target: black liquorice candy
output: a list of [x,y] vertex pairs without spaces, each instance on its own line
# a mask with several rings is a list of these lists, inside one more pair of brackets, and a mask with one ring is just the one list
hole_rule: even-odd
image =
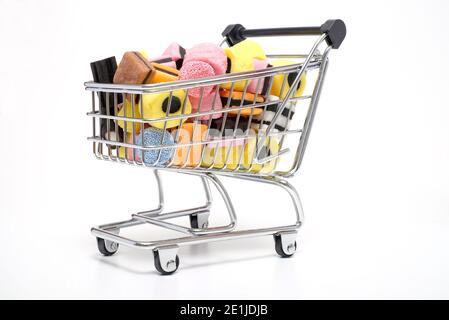
[[246,133],[252,129],[249,125],[249,119],[245,117],[240,117],[237,123],[237,118],[233,117],[223,117],[216,119],[212,119],[210,127],[210,136],[219,136],[223,125],[223,120],[225,123],[222,135],[224,137],[234,136],[238,137],[246,134]]
[[[96,83],[113,83],[114,75],[117,69],[116,57],[110,57],[108,58],[90,63],[93,79]],[[115,124],[114,120],[100,119],[100,134],[103,139],[122,142],[124,137],[123,130]],[[114,93],[99,92],[99,107],[101,115],[115,115],[114,104]],[[117,105],[122,103],[122,94],[116,94]],[[109,103],[109,113],[107,109],[108,101]],[[115,149],[115,146],[109,146],[114,149]]]

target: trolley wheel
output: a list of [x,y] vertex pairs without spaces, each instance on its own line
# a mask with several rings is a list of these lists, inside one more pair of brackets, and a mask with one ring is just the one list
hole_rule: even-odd
[[116,253],[119,247],[119,245],[118,243],[107,240],[97,237],[97,242],[98,248],[101,254],[102,254],[105,256],[110,256]]
[[[275,236],[274,234],[275,248],[276,252],[279,256],[283,258],[287,258],[292,256],[295,254],[297,247],[297,242],[290,235],[276,234]],[[293,235],[296,236],[296,234]]]
[[191,228],[198,229],[207,229],[207,228],[209,224],[208,217],[209,219],[209,212],[203,212],[205,213],[201,213],[190,215],[190,217],[189,215]]
[[156,270],[162,275],[170,275],[177,271],[178,268],[180,263],[179,257],[177,254],[174,259],[170,259],[167,261],[162,262],[159,254],[159,250],[155,250],[153,251],[154,257],[154,262]]

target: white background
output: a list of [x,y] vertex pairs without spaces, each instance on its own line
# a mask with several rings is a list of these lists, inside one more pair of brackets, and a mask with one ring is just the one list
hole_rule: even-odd
[[[233,1],[214,2],[170,1],[162,4],[151,1],[0,1],[0,298],[142,298],[146,299],[249,298],[299,299],[322,298],[438,298],[449,298],[449,182],[448,25],[449,4],[444,0],[412,1]],[[278,259],[274,252],[273,241],[269,237],[181,248],[181,269],[171,277],[160,277],[154,269],[151,252],[122,248],[116,256],[107,259],[98,254],[94,238],[89,231],[93,225],[127,218],[130,213],[155,206],[157,198],[151,171],[95,161],[86,138],[90,133],[90,121],[84,114],[89,110],[90,96],[83,88],[83,82],[91,79],[89,62],[114,55],[119,59],[124,51],[144,49],[156,56],[173,40],[187,47],[203,41],[217,42],[224,27],[231,23],[240,23],[249,28],[319,25],[329,18],[341,18],[347,23],[348,35],[341,49],[331,53],[331,62],[304,163],[299,175],[290,180],[300,191],[307,220],[298,237],[299,250],[293,259]],[[290,203],[273,189],[225,179],[243,226],[280,224],[292,217]],[[194,178],[166,173],[163,177],[168,190],[167,203],[175,208],[196,204],[202,200],[200,186]],[[131,231],[145,238],[156,238],[164,233],[160,229],[148,228]],[[295,51],[297,38],[285,38],[282,42],[288,52]]]

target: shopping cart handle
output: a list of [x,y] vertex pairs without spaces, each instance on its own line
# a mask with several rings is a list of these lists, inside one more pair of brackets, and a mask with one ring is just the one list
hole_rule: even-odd
[[326,43],[334,49],[338,49],[345,38],[346,34],[346,28],[345,23],[341,20],[338,19],[334,20],[327,20],[322,26],[314,27],[299,27],[277,28],[255,29],[247,29],[240,24],[230,24],[222,33],[230,47],[244,40],[248,37],[257,37],[280,36],[299,36],[304,35],[306,36],[327,34]]

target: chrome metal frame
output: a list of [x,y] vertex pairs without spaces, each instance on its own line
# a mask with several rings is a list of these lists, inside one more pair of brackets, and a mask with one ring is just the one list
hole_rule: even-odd
[[[99,238],[104,239],[111,250],[117,249],[110,244],[119,244],[158,252],[164,271],[173,272],[178,267],[173,264],[179,247],[183,246],[209,242],[269,235],[279,235],[283,242],[282,247],[287,252],[293,253],[297,243],[293,244],[297,231],[303,223],[304,216],[300,198],[295,188],[284,179],[294,175],[300,168],[308,141],[328,64],[328,57],[331,47],[326,45],[322,55],[317,49],[324,43],[326,35],[321,35],[317,40],[308,54],[269,55],[273,58],[290,58],[305,59],[302,63],[256,71],[222,75],[210,78],[145,85],[123,85],[86,82],[85,89],[92,92],[92,111],[87,114],[93,121],[93,135],[87,139],[93,143],[93,150],[97,159],[146,167],[153,169],[159,192],[159,204],[155,209],[134,213],[129,220],[106,224],[92,228],[92,234]],[[228,104],[221,110],[200,111],[190,114],[184,114],[185,101],[182,114],[154,119],[144,119],[141,105],[141,117],[134,116],[135,97],[153,93],[169,92],[170,102],[175,90],[189,90],[202,87],[200,103],[206,86],[216,86],[223,83],[231,83],[231,94],[236,82],[245,81],[244,95],[251,80],[257,80],[258,87],[263,79],[269,79],[269,93],[274,76],[281,74],[287,75],[294,72],[298,73],[284,99],[280,99],[279,107],[271,123],[266,130],[257,133],[256,151],[249,168],[242,168],[241,162],[234,168],[229,168],[229,148],[223,167],[214,167],[217,155],[215,152],[213,163],[207,168],[198,164],[194,166],[174,166],[171,161],[166,166],[149,165],[143,161],[136,160],[136,150],[143,152],[150,150],[159,150],[158,161],[161,154],[160,149],[187,147],[190,153],[192,146],[199,145],[206,146],[211,140],[199,141],[168,146],[163,144],[147,146],[113,140],[97,135],[99,119],[122,121],[132,126],[133,141],[136,141],[136,125],[150,124],[155,121],[164,123],[164,131],[168,120],[197,119],[204,116],[222,113],[225,120],[230,111],[238,112],[238,118],[244,109],[251,109],[251,117],[255,108],[267,108],[268,102],[258,103],[254,100],[253,104],[232,107]],[[236,230],[237,218],[231,199],[217,175],[241,179],[273,185],[285,190],[291,199],[296,219],[292,224],[283,226],[244,230]],[[167,170],[197,176],[201,179],[207,202],[202,206],[170,212],[164,212],[164,194],[159,170]],[[187,234],[183,237],[165,240],[142,241],[128,238],[119,234],[121,229],[147,223]],[[273,129],[275,122],[290,101],[310,100],[308,110],[302,127],[278,132]],[[106,114],[102,114],[96,104],[96,93],[113,93],[115,101],[118,94],[131,95],[133,113],[132,117],[109,114],[109,100]],[[277,162],[289,152],[289,148],[281,149],[285,136],[300,135],[292,163],[288,170],[280,171],[259,172],[251,169],[256,165],[263,165],[273,160]],[[223,200],[229,217],[229,224],[222,226],[212,227],[206,226],[213,203],[210,187],[211,183],[215,187]],[[311,70],[319,70],[311,96],[294,97],[294,89],[303,75]],[[266,140],[276,136],[281,137],[278,153],[261,160],[258,156]],[[184,216],[196,216],[201,223],[198,228],[184,226],[165,221]],[[229,141],[234,142],[252,138],[249,134],[238,136],[234,134]],[[111,150],[110,146],[125,149],[125,157],[121,158]],[[132,149],[134,156],[131,160],[127,154],[127,149]],[[285,79],[280,94],[284,93]],[[114,100],[114,107],[117,112],[117,104]],[[203,147],[202,160],[205,153]]]

